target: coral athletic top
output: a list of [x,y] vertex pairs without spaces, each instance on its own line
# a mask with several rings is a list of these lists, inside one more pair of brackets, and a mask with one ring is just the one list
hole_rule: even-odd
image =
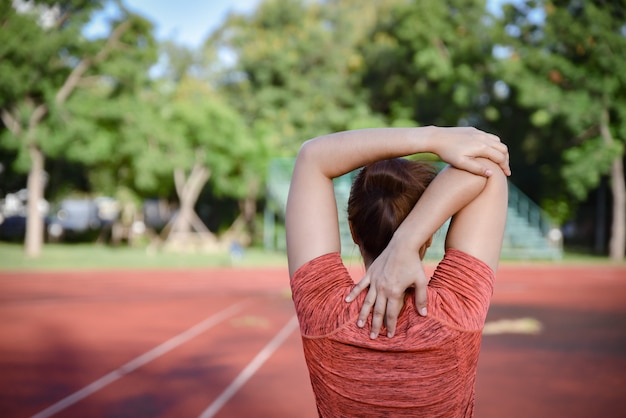
[[343,301],[355,284],[337,253],[326,254],[308,262],[297,270],[291,280],[293,298],[300,325],[305,357],[319,413],[321,417],[472,417],[474,407],[474,390],[481,335],[493,289],[494,273],[485,263],[459,250],[448,249],[428,285],[428,317],[421,317],[416,313],[413,292],[407,294],[404,307],[398,319],[395,336],[390,339],[382,334],[375,340],[370,340],[371,315],[365,328],[357,328],[356,321],[366,293],[359,295],[359,303],[347,303]]

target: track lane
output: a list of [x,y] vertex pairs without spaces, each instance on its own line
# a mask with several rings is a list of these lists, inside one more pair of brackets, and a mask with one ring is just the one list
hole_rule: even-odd
[[[54,416],[131,416],[136,417],[199,416],[276,335],[293,314],[293,306],[286,291],[288,279],[285,270],[220,269],[215,271],[145,272],[0,273],[0,417],[28,417],[76,391],[222,309],[247,297],[255,301],[247,309],[126,375]],[[626,271],[623,266],[501,265],[488,320],[532,317],[543,324],[541,333],[534,335],[506,334],[485,336],[478,370],[476,415],[482,418],[540,416],[579,418],[591,416],[618,417],[626,387]],[[214,416],[221,418],[246,416],[309,417],[317,416],[297,331],[292,333]]]

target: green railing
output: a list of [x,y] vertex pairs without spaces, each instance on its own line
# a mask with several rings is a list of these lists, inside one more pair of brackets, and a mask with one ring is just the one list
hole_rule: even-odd
[[513,258],[528,258],[561,259],[563,254],[562,243],[562,236],[559,228],[540,207],[513,184],[509,180],[509,190],[507,226],[505,233],[505,241],[503,245],[503,255]]
[[[562,242],[559,229],[553,225],[548,217],[537,204],[530,199],[513,184],[509,181],[509,198],[507,220],[501,258],[508,259],[560,259],[562,255]],[[281,250],[285,249],[284,234],[284,214],[294,159],[277,159],[271,162],[269,170],[264,231],[264,243],[266,249]],[[338,211],[343,255],[353,256],[358,255],[358,250],[351,240],[347,219],[346,207],[354,172],[334,180]],[[443,256],[445,236],[449,223],[447,221],[433,237],[433,243],[427,254],[427,259],[437,259]]]

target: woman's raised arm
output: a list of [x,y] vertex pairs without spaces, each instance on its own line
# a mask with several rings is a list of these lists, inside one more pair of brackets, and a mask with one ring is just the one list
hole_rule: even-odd
[[379,128],[340,132],[315,138],[304,143],[296,160],[289,193],[286,213],[287,247],[290,276],[305,263],[321,255],[340,250],[338,219],[332,179],[374,161],[426,152],[435,153],[445,161],[463,170],[487,177],[493,174],[493,165],[487,165],[476,159],[483,156],[500,166],[505,173],[509,174],[508,150],[498,137],[473,128],[453,128],[423,127],[419,128]]

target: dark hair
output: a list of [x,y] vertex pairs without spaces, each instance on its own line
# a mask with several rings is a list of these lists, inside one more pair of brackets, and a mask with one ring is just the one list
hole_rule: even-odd
[[425,162],[397,158],[374,162],[362,168],[353,182],[348,203],[348,219],[351,224],[355,240],[365,254],[373,259],[379,256],[391,239],[395,231],[410,212],[436,174],[433,166]]

